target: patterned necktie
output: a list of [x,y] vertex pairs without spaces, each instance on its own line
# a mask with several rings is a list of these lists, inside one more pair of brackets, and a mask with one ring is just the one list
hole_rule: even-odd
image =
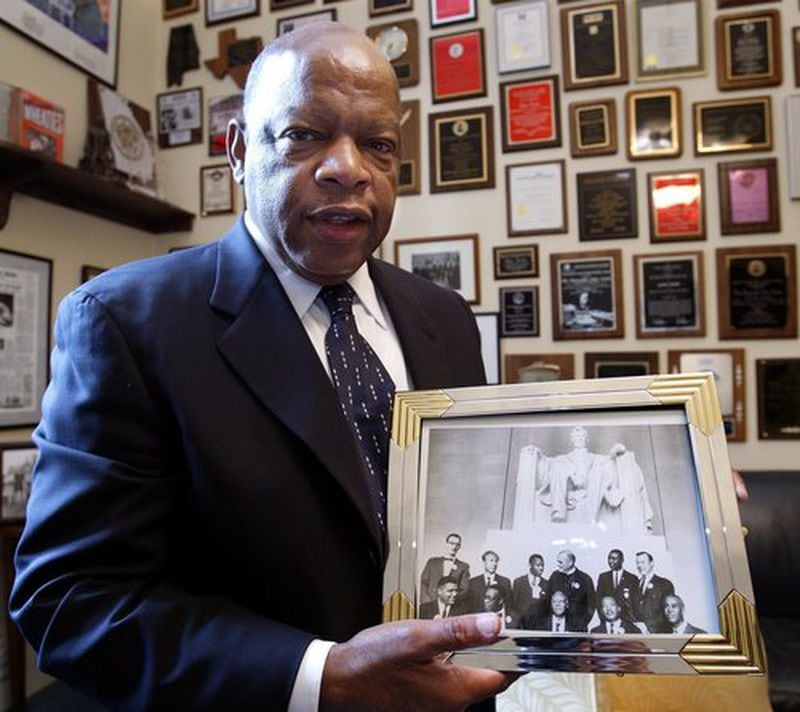
[[330,312],[331,322],[325,338],[326,353],[335,387],[346,418],[350,422],[358,441],[368,473],[368,482],[375,504],[381,530],[385,532],[386,486],[391,407],[394,383],[380,360],[368,343],[358,332],[352,310],[355,294],[348,283],[323,288],[319,295]]

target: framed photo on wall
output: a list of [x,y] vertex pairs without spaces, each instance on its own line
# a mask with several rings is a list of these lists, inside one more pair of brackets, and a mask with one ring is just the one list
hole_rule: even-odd
[[31,489],[32,475],[38,452],[37,448],[30,443],[0,443],[0,470],[2,474],[2,498],[0,502],[0,524],[19,522],[24,521],[26,514],[26,509]]
[[702,0],[639,0],[635,4],[636,8],[635,59],[635,76],[638,81],[699,75],[706,73]]
[[682,152],[681,108],[680,89],[676,87],[669,87],[661,89],[646,91],[631,91],[626,94],[627,155],[630,160],[669,158],[680,156]]
[[773,358],[771,359],[758,359],[756,363],[758,406],[758,425],[759,439],[800,440],[800,358]]
[[230,165],[226,163],[200,167],[200,212],[203,217],[221,214],[229,214],[234,212],[234,184]]
[[715,21],[717,53],[717,82],[719,90],[743,89],[779,85],[782,81],[782,67],[780,13],[774,9],[750,13],[718,16]]
[[496,384],[500,382],[500,350],[499,327],[499,315],[496,311],[489,313],[478,313],[474,314],[481,341],[481,351],[486,377],[487,384]]
[[671,172],[657,172],[648,174],[648,187],[650,238],[652,243],[702,240],[706,238],[705,194],[704,173],[703,168],[683,171]]
[[566,185],[564,160],[506,165],[506,189],[508,232],[511,237],[567,232]]
[[431,193],[488,188],[494,188],[493,107],[487,106],[477,108],[429,114],[429,133]]
[[513,6],[495,8],[495,19],[498,73],[502,74],[527,70],[550,66],[549,17],[547,0],[529,0],[522,3],[516,2]]
[[617,130],[616,103],[613,98],[603,100],[580,102],[574,102],[569,105],[569,115],[571,155],[575,157],[606,155],[613,155],[618,151]]
[[161,93],[157,95],[156,100],[158,123],[158,144],[160,148],[171,148],[199,143],[203,140],[203,98],[202,87]]
[[428,0],[429,4],[430,18],[431,28],[435,28],[456,23],[473,21],[478,19],[478,13],[477,0]]
[[199,0],[162,0],[162,18],[169,19],[194,12],[199,9]]
[[486,88],[483,28],[479,28],[474,30],[430,37],[430,53],[432,92],[433,102],[437,103],[486,96]]
[[559,100],[558,76],[553,76],[505,82],[500,83],[502,127],[502,151],[507,152],[559,146],[562,144]]
[[741,99],[693,103],[695,155],[732,152],[765,151],[771,150],[773,145],[771,101],[769,96]]
[[[237,0],[233,3],[228,0],[205,0],[205,26],[210,26],[226,22],[230,22],[260,15],[260,0]],[[298,4],[298,0],[270,0],[270,9],[274,10]]]
[[656,350],[646,352],[587,352],[584,356],[584,378],[598,378],[621,377],[649,375],[659,373],[659,354]]
[[574,379],[575,375],[574,358],[574,353],[516,353],[504,355],[504,374],[503,383],[512,383],[545,382]]
[[531,337],[539,335],[539,310],[538,287],[516,287],[500,288],[499,292],[501,337]]
[[533,244],[529,245],[521,245],[493,247],[494,278],[498,280],[507,279],[534,278],[539,276],[538,245]]
[[731,235],[751,233],[780,232],[779,191],[777,176],[777,161],[773,157],[748,161],[722,162],[718,164],[718,180],[720,200],[720,226],[722,235]]
[[617,170],[576,173],[576,179],[579,225],[579,240],[586,241],[625,238],[634,238],[638,236],[638,220],[636,178],[636,171],[633,167]]

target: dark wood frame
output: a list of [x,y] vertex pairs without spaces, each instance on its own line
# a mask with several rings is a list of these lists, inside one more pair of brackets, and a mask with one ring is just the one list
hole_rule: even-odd
[[795,87],[800,87],[800,26],[796,26],[791,29],[793,62],[794,68],[794,83]]
[[183,0],[183,3],[176,8],[169,9],[167,8],[168,0],[162,0],[162,19],[170,19],[195,12],[199,10],[199,0]]
[[467,16],[443,20],[436,18],[436,4],[437,0],[429,0],[428,4],[431,30],[449,25],[467,22],[478,21],[478,0],[469,0],[472,7],[471,13]]
[[[723,162],[718,163],[718,186],[720,201],[720,231],[722,235],[731,235],[772,232],[779,232],[781,228],[780,217],[780,208],[777,163],[776,158],[764,158],[756,160]],[[766,191],[767,205],[769,215],[766,220],[757,222],[741,223],[734,222],[733,217],[734,206],[730,190],[730,174],[735,171],[746,171],[750,169],[762,170],[766,171],[767,185]]]
[[[541,328],[540,322],[539,295],[539,286],[520,286],[518,287],[500,287],[498,293],[498,297],[500,308],[500,335],[502,338],[529,337],[536,337],[540,336]],[[507,309],[504,295],[516,292],[523,292],[531,294],[532,317],[533,324],[532,329],[525,331],[509,331],[507,328]]]
[[[611,99],[580,102],[572,102],[569,106],[570,147],[572,157],[584,157],[615,154],[618,150],[616,104],[615,99]],[[607,140],[601,143],[585,146],[581,144],[581,112],[601,110],[603,117],[603,130]]]
[[[660,243],[705,240],[707,235],[706,230],[706,193],[704,168],[675,171],[661,171],[648,173],[647,177],[650,238],[651,243]],[[687,180],[695,180],[699,193],[698,201],[699,219],[699,225],[697,230],[688,230],[659,233],[659,226],[658,211],[660,207],[655,196],[658,190],[656,183],[660,179]]]
[[[163,92],[156,95],[156,124],[158,128],[158,145],[160,149],[175,148],[203,142],[204,123],[204,115],[205,107],[203,99],[203,91],[202,87],[192,87],[171,91]],[[180,143],[170,143],[168,135],[173,132],[166,131],[162,131],[161,120],[161,102],[163,97],[170,96],[177,94],[191,94],[196,93],[197,98],[196,102],[199,119],[199,126],[193,129],[189,130],[189,139]]]
[[613,362],[624,363],[644,363],[647,367],[645,373],[636,375],[649,375],[659,373],[659,352],[655,351],[627,352],[616,352],[586,352],[584,355],[584,378],[602,378],[596,372],[598,367],[601,367],[605,363]]
[[[412,195],[421,193],[421,141],[420,137],[421,125],[421,111],[419,99],[401,101],[401,136],[400,173],[397,191],[398,195]],[[410,181],[403,182],[404,166],[408,166]]]
[[303,18],[314,17],[325,15],[327,16],[326,21],[336,22],[338,16],[336,8],[330,8],[328,9],[322,9],[311,12],[295,15],[277,18],[276,23],[276,37],[286,33],[289,31],[283,31],[282,28],[286,23]]
[[502,383],[520,383],[517,377],[510,378],[511,373],[517,374],[520,368],[524,368],[526,365],[531,366],[538,365],[555,367],[559,369],[559,380],[571,380],[575,378],[575,355],[571,353],[566,353],[532,354],[526,353],[504,354]]
[[635,44],[634,73],[637,81],[647,81],[701,75],[706,72],[706,66],[705,29],[703,13],[703,7],[707,0],[688,0],[695,4],[695,27],[699,55],[697,64],[688,64],[676,68],[649,70],[645,67],[643,47],[642,11],[648,6],[659,6],[670,5],[678,1],[683,2],[687,0],[638,0],[635,4]]
[[[772,366],[789,366],[800,375],[800,358],[771,358],[767,359],[758,359],[756,363],[757,385],[758,435],[759,440],[800,440],[800,415],[797,415],[797,423],[784,426],[778,425],[777,429],[771,424],[767,422],[767,413],[766,390],[771,380],[768,376],[767,369]],[[800,406],[800,395],[796,391],[791,394],[796,402],[795,406]],[[787,394],[787,388],[780,388],[780,393]],[[794,413],[800,414],[800,407],[795,407]]]
[[84,264],[81,268],[81,283],[84,283],[106,271],[108,268],[101,267],[92,265],[88,265]]
[[[746,89],[780,85],[782,81],[782,58],[780,13],[775,10],[764,10],[758,12],[718,16],[715,21],[717,72],[717,85],[720,90]],[[733,25],[768,23],[768,70],[763,73],[736,77],[732,72],[733,52],[730,42],[730,29]]]
[[[717,101],[697,102],[693,104],[693,120],[695,139],[695,155],[772,150],[773,142],[771,100],[769,96],[759,96],[736,99]],[[719,110],[728,115],[723,118],[733,124],[732,129],[740,128],[743,121],[741,113],[741,109],[748,106],[753,107],[760,106],[761,115],[756,123],[760,122],[763,128],[764,140],[760,141],[749,140],[747,135],[741,137],[737,140],[730,140],[712,145],[706,145],[707,123],[709,119],[705,114],[716,110],[719,115]],[[760,133],[762,128],[753,127]],[[744,129],[751,128],[745,124]]]
[[[626,148],[628,160],[640,160],[670,158],[681,156],[683,146],[682,135],[682,127],[681,92],[679,87],[665,87],[660,89],[628,91],[626,95]],[[641,148],[637,146],[637,129],[639,125],[638,108],[638,102],[650,99],[656,99],[665,97],[669,99],[669,129],[671,138],[670,145],[666,147],[655,147]]]
[[413,9],[413,0],[396,0],[393,5],[382,8],[376,8],[375,0],[369,0],[368,9],[369,17],[377,17]]
[[[201,216],[206,217],[215,215],[230,214],[235,213],[235,196],[233,175],[231,167],[228,163],[221,164],[206,165],[199,167],[199,204]],[[205,172],[213,170],[221,170],[226,171],[228,175],[228,179],[227,183],[230,196],[230,207],[225,209],[210,209],[206,207],[206,199],[204,177]]]
[[[250,9],[243,10],[229,16],[223,18],[209,19],[209,13],[212,0],[204,0],[204,10],[205,26],[208,27],[220,24],[232,22],[238,22],[246,18],[260,16],[260,4],[261,0],[252,0],[254,7]],[[270,0],[270,9],[276,9],[272,7],[274,0]],[[291,4],[298,4],[296,0]],[[306,2],[309,0],[301,0],[301,2]]]
[[315,0],[270,0],[270,11],[273,12],[280,11],[288,8],[306,4],[310,4]]
[[[499,86],[502,124],[501,133],[503,153],[510,152],[562,146],[562,139],[559,94],[559,82],[557,74],[540,77],[501,82]],[[513,140],[511,127],[512,115],[511,108],[509,104],[510,95],[516,88],[543,86],[547,88],[547,111],[549,111],[552,130],[547,138],[518,141]]]
[[[494,134],[493,123],[493,106],[485,106],[468,109],[433,113],[428,114],[429,126],[429,145],[430,193],[490,188],[495,186],[495,161],[493,139]],[[480,139],[481,143],[482,173],[479,178],[470,178],[447,181],[440,178],[441,155],[440,157],[441,139],[440,128],[448,124],[454,127],[460,121],[467,121],[477,118],[481,123]]]
[[[432,98],[434,104],[481,97],[486,96],[487,92],[486,73],[486,60],[484,34],[483,27],[429,37],[429,54]],[[472,80],[479,82],[475,89],[448,93],[442,93],[441,86],[437,87],[436,47],[440,43],[475,36],[478,40],[478,66],[474,68],[477,73],[470,76]],[[467,70],[466,64],[462,69]]]
[[[614,170],[592,171],[576,173],[576,199],[578,207],[578,232],[580,241],[595,241],[599,240],[635,238],[639,236],[638,223],[638,193],[635,167],[626,167]],[[605,178],[609,178],[602,190],[616,189],[618,187],[620,192],[625,191],[631,209],[630,223],[625,231],[591,232],[588,227],[586,217],[588,207],[585,192],[587,188],[586,182],[593,179],[601,181]],[[625,174],[629,174],[624,180],[620,179]]]
[[[508,234],[513,237],[537,235],[566,233],[568,229],[567,195],[566,180],[566,162],[562,159],[507,165],[505,169],[506,179],[506,209]],[[560,226],[531,229],[515,229],[513,225],[514,205],[512,193],[512,173],[519,170],[544,165],[558,165],[561,173],[561,222]]]
[[415,86],[420,82],[420,58],[418,21],[414,18],[375,25],[366,28],[367,35],[380,46],[378,42],[383,33],[397,28],[406,34],[408,42],[405,52],[399,57],[394,59],[387,57],[394,68],[399,87]]
[[[527,245],[516,245],[493,247],[493,255],[494,277],[497,280],[531,278],[539,277],[539,256],[538,245],[534,244]],[[502,260],[510,255],[505,253],[520,253],[530,259],[531,269],[522,269],[514,271],[510,271],[502,269]]]

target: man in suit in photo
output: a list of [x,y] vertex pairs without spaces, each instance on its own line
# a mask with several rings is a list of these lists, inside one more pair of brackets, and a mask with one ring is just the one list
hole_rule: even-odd
[[504,628],[519,628],[521,625],[521,619],[517,611],[508,605],[504,590],[496,584],[491,584],[485,589],[481,611],[496,613],[502,620]]
[[467,563],[457,558],[457,554],[461,547],[462,539],[458,533],[449,533],[445,539],[445,556],[430,557],[424,566],[421,576],[420,599],[421,603],[436,601],[438,582],[444,575],[456,581],[458,588],[457,594],[461,600],[465,599],[468,588],[470,571]]
[[529,573],[515,579],[513,585],[513,606],[520,614],[522,618],[522,627],[527,628],[534,628],[538,620],[549,612],[550,600],[550,582],[543,576],[545,565],[542,554],[534,553],[529,556]]
[[510,602],[512,590],[510,579],[497,573],[499,562],[499,555],[490,549],[483,553],[482,558],[484,569],[482,573],[470,579],[468,583],[467,598],[470,612],[477,612],[484,609],[484,593],[489,586],[496,586],[502,593],[504,600]]
[[[502,673],[442,663],[440,652],[497,641],[501,624],[490,614],[381,625],[385,534],[385,465],[390,387],[432,389],[482,383],[479,335],[469,308],[457,294],[370,257],[388,232],[396,197],[400,140],[399,94],[393,69],[368,37],[339,23],[298,28],[269,44],[250,69],[244,100],[244,123],[231,121],[226,138],[234,179],[245,188],[247,211],[220,241],[123,266],[82,285],[61,303],[56,325],[51,379],[34,439],[39,453],[10,603],[13,618],[37,652],[41,669],[112,709],[360,710],[393,708],[399,689],[407,706],[454,711],[494,694],[509,682]],[[371,404],[349,403],[340,393],[353,383],[342,372],[342,335],[357,349],[370,384],[382,383]],[[385,433],[367,442],[356,434],[365,427]]]
[[640,633],[639,629],[631,622],[622,617],[622,609],[615,597],[610,594],[601,598],[599,608],[600,624],[592,628],[590,632],[593,634],[609,634]]
[[550,577],[550,587],[552,592],[559,590],[566,594],[568,602],[568,613],[572,626],[572,630],[586,632],[588,629],[588,625],[595,612],[595,590],[593,582],[590,576],[576,567],[576,558],[573,552],[569,550],[561,550],[556,557],[557,570]]
[[646,632],[653,633],[669,632],[666,619],[664,615],[664,604],[667,596],[674,594],[674,587],[671,581],[656,574],[654,570],[655,566],[654,560],[651,554],[645,551],[641,551],[636,553],[636,565],[640,576],[633,604],[634,621],[645,624]]
[[578,632],[569,614],[569,603],[566,593],[560,590],[553,590],[550,597],[550,604],[549,611],[539,618],[533,627],[533,629],[544,631],[561,633],[568,632]]
[[441,577],[437,585],[435,600],[420,604],[419,618],[424,619],[438,619],[449,618],[461,614],[465,612],[463,605],[459,605],[457,600],[458,592],[458,582],[455,578],[448,576]]
[[[622,551],[618,549],[612,549],[608,554],[607,562],[610,570],[599,574],[596,593],[598,601],[602,603],[602,599],[607,596],[614,596],[621,608],[623,617],[631,622],[634,618],[633,611],[633,598],[636,592],[638,581],[637,576],[624,568],[624,556]],[[601,613],[599,606],[597,613]]]
[[664,605],[664,616],[672,633],[677,634],[689,635],[706,633],[707,631],[691,624],[686,620],[684,615],[685,607],[683,600],[678,596],[673,594],[665,596]]

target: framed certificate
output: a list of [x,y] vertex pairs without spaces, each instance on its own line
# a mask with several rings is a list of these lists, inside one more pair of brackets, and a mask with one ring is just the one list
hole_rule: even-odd
[[507,152],[560,146],[562,142],[561,133],[558,82],[558,76],[552,76],[506,82],[500,83],[502,126],[502,151]]
[[498,280],[527,278],[539,276],[538,245],[520,245],[497,247],[493,247],[494,278]]
[[419,194],[421,189],[421,178],[420,113],[420,100],[401,101],[401,145],[400,164],[397,195],[406,195]]
[[697,240],[704,240],[706,235],[704,169],[695,169],[678,172],[657,172],[648,174],[648,188],[650,239],[652,243]]
[[234,195],[232,171],[228,163],[200,167],[200,212],[203,217],[219,214],[229,214],[234,212]]
[[575,379],[574,353],[516,353],[504,355],[504,374],[503,383],[526,383]]
[[539,335],[538,302],[538,287],[511,287],[499,289],[501,334],[502,337],[530,337]]
[[478,19],[477,0],[429,0],[430,19],[431,27],[436,28],[442,26],[456,23],[473,21]]
[[634,268],[636,292],[636,318],[637,338],[680,337],[705,337],[704,273],[702,252],[683,253],[668,253],[653,255],[634,255]]
[[797,290],[796,249],[793,244],[732,248],[719,248],[716,253],[717,273],[719,339],[797,338]]
[[[205,0],[205,25],[209,26],[255,16],[260,15],[260,0]],[[277,0],[270,0],[271,9],[278,9],[272,6]],[[286,0],[282,3],[278,0],[279,4],[286,5]],[[290,4],[298,4],[297,0]]]
[[522,3],[517,2],[513,6],[496,8],[495,19],[497,54],[497,70],[500,74],[550,66],[549,17],[547,0],[530,0]]
[[561,32],[563,59],[564,89],[569,90],[627,83],[628,76],[625,8],[621,0],[612,0],[608,2],[561,9]]
[[601,378],[635,376],[659,374],[659,353],[655,352],[587,352],[584,356],[584,378]]
[[413,0],[368,0],[368,11],[370,17],[374,17],[413,9]]
[[773,157],[748,161],[724,162],[718,163],[718,179],[720,199],[720,228],[723,235],[771,232],[780,232],[779,193],[777,177],[777,161]]
[[771,101],[769,96],[741,99],[705,102],[698,102],[693,104],[695,142],[695,155],[731,152],[766,151],[772,149],[773,143]]
[[579,224],[579,240],[585,241],[621,238],[633,238],[638,236],[638,216],[637,205],[636,172],[634,168],[582,173],[576,174]]
[[400,87],[414,86],[419,83],[419,66],[420,62],[419,51],[418,26],[416,18],[373,26],[366,29],[367,35],[374,40],[394,69]]
[[758,427],[759,439],[798,440],[800,436],[800,358],[774,358],[772,359],[758,359],[756,363],[758,404]]
[[571,153],[572,157],[578,157],[616,154],[618,149],[616,109],[616,103],[614,99],[607,99],[598,101],[574,102],[569,105],[569,118]]
[[521,236],[567,232],[565,163],[562,159],[548,162],[518,164],[506,166],[506,187],[508,230],[509,236]]
[[430,173],[432,193],[450,191],[490,188],[494,187],[493,110],[491,106],[429,114]]
[[627,153],[630,160],[669,158],[680,156],[682,152],[681,107],[681,90],[675,86],[661,89],[646,91],[632,91],[627,93],[626,98]]
[[755,13],[718,16],[715,22],[717,51],[717,81],[719,89],[726,90],[780,85],[782,81],[781,38],[780,16],[777,10],[765,10]]
[[706,72],[702,4],[701,0],[637,0],[636,5],[636,33],[635,76],[639,81],[698,75]]
[[431,71],[433,102],[437,103],[486,96],[483,28],[474,30],[432,37],[430,43]]
[[203,122],[202,117],[203,111],[202,88],[198,87],[190,89],[160,93],[156,97],[158,124],[158,143],[160,148],[171,148],[203,142]]

